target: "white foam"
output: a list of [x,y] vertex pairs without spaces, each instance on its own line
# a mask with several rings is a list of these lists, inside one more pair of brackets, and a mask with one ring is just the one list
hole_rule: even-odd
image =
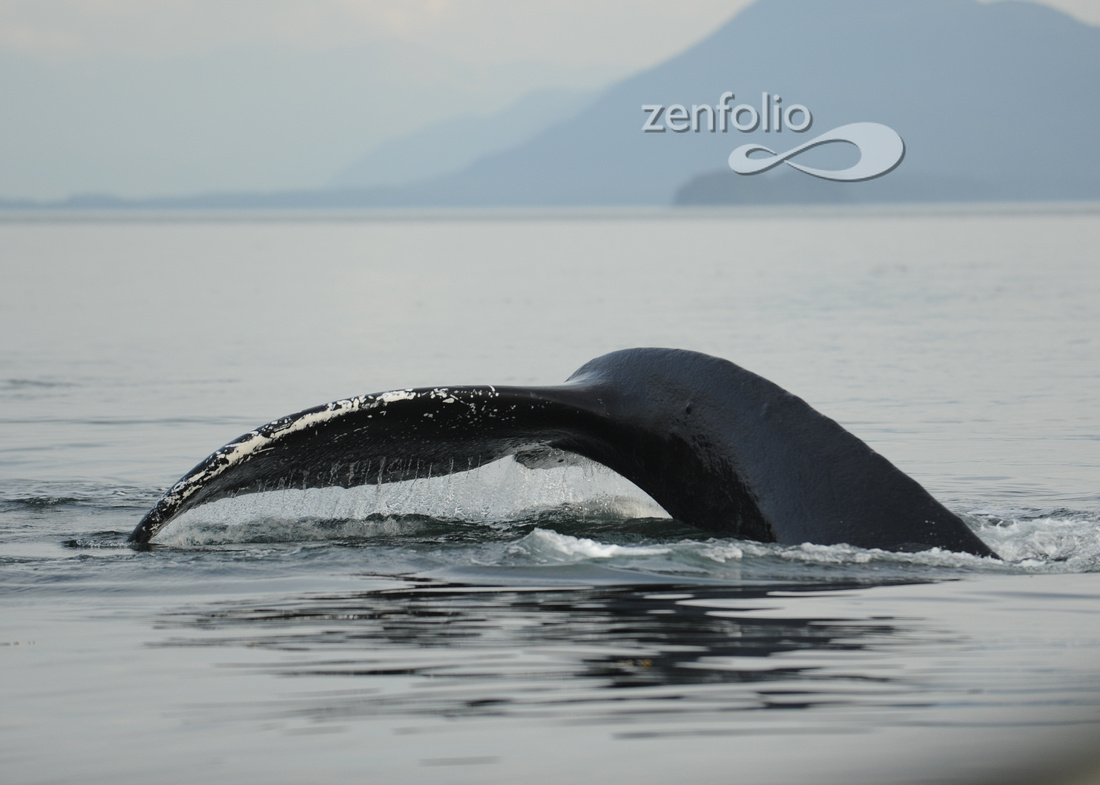
[[743,549],[733,542],[715,540],[705,544],[699,553],[705,558],[721,564],[733,561],[741,561],[744,557],[744,553]]
[[672,549],[667,546],[658,545],[642,546],[628,546],[603,543],[587,538],[580,538],[544,529],[536,529],[509,548],[510,554],[543,557],[555,561],[577,561],[623,557],[651,556],[668,554]]
[[1008,562],[1022,567],[1047,571],[1094,572],[1100,570],[1100,522],[1094,514],[1071,514],[1031,517],[1022,516],[1003,519],[994,518],[979,525],[978,534]]

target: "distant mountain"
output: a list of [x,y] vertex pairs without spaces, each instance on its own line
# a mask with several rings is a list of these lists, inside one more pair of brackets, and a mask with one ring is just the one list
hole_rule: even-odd
[[550,125],[572,117],[592,102],[597,93],[592,91],[539,90],[525,96],[502,111],[487,116],[467,115],[451,118],[382,144],[335,175],[329,185],[336,189],[359,189],[400,185],[459,172],[484,156],[507,150],[527,142]]
[[[974,0],[829,0],[759,0],[702,42],[677,57],[615,85],[578,116],[517,149],[483,159],[460,174],[402,191],[403,204],[501,204],[560,205],[667,204],[697,176],[716,171],[753,201],[753,190],[775,191],[769,178],[735,176],[725,165],[732,148],[753,141],[784,151],[825,130],[856,121],[883,122],[898,131],[906,142],[906,159],[894,173],[866,183],[823,183],[842,200],[870,199],[876,191],[890,199],[1060,199],[1100,198],[1100,159],[1094,148],[1100,114],[1100,30],[1046,7],[1026,2],[979,3]],[[763,91],[810,108],[814,125],[805,133],[642,133],[642,104],[715,104],[727,89],[741,102],[758,105]],[[789,170],[793,182],[806,178]]]
[[464,113],[495,114],[533,90],[547,88],[595,89],[620,74],[603,67],[573,68],[533,62],[507,65],[461,63],[430,49],[403,42],[383,41],[315,52],[274,45],[242,46],[155,59],[101,54],[50,61],[0,48],[0,198],[52,199],[66,194],[110,191],[124,196],[190,194],[200,190],[243,191],[325,187],[333,174],[383,141]]
[[[342,189],[261,194],[225,194],[143,203],[163,207],[358,207],[658,205],[677,203],[921,200],[1100,199],[1100,158],[1094,148],[1100,113],[1100,29],[1031,2],[959,0],[758,0],[706,39],[676,57],[611,86],[577,114],[563,109],[542,131],[520,145],[486,155],[458,172],[399,187],[361,188],[350,177]],[[887,124],[905,138],[905,159],[896,170],[876,180],[854,183],[815,182],[785,166],[765,175],[743,176],[732,173],[725,163],[733,148],[752,141],[782,152],[837,126],[866,121]],[[734,104],[760,105],[762,93],[781,97],[783,106],[802,104],[812,112],[813,124],[803,134],[790,131],[643,133],[644,105],[714,105],[727,90],[735,93]],[[407,139],[404,157],[432,144],[428,135]],[[820,161],[854,153],[848,149],[811,151]]]

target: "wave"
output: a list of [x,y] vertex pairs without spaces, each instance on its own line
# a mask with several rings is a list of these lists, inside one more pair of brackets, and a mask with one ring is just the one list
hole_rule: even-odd
[[975,531],[1000,554],[1005,561],[1023,568],[1077,572],[1100,572],[1100,514],[1062,509],[1054,511],[1017,511],[1011,515],[991,513],[971,514],[971,520],[976,522]]
[[159,491],[131,486],[106,485],[95,483],[13,482],[4,487],[0,487],[0,512],[36,511],[47,512],[53,509],[78,506],[98,510],[120,509],[146,509],[157,499]]
[[363,519],[258,519],[235,523],[181,519],[158,538],[158,548],[184,549],[277,544],[328,544],[370,549],[386,564],[405,564],[400,571],[413,572],[424,569],[502,571],[536,568],[549,573],[556,568],[583,566],[605,568],[645,576],[692,580],[799,579],[858,575],[870,579],[939,579],[970,573],[1019,574],[1100,572],[1100,522],[1098,516],[1083,513],[980,522],[976,527],[979,535],[1002,554],[1003,561],[936,549],[909,554],[839,545],[806,544],[791,546],[715,537],[666,519],[634,518],[613,512],[606,501],[598,508],[564,507],[542,511],[536,516],[504,521],[468,521],[417,516],[375,516]]
[[[494,463],[471,473],[378,486],[279,491],[219,501],[188,512],[161,533],[153,544],[158,551],[223,551],[353,548],[366,570],[408,574],[427,571],[555,572],[600,571],[667,580],[711,581],[717,580],[833,578],[842,575],[870,579],[940,579],[970,573],[1100,573],[1100,512],[1065,509],[999,509],[990,505],[961,513],[966,521],[1004,560],[994,560],[933,549],[918,553],[897,553],[838,545],[785,546],[717,537],[672,520],[645,494],[619,476],[592,463],[532,471],[509,462]],[[0,512],[10,523],[9,536],[25,539],[41,528],[69,552],[122,550],[131,526],[157,497],[154,489],[87,483],[27,483],[0,489]]]

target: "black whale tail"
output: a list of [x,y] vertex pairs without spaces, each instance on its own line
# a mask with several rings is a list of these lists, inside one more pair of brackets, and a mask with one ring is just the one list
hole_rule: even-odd
[[959,518],[942,506],[918,484],[844,429],[780,387],[725,360],[682,350],[636,349],[607,354],[584,365],[563,385],[548,387],[446,387],[396,391],[340,400],[268,423],[219,449],[171,487],[131,534],[130,541],[144,544],[177,515],[204,503],[241,494],[290,488],[349,487],[464,471],[510,455],[531,466],[560,450],[595,460],[632,481],[677,519],[723,535],[787,544],[807,542],[910,551],[940,548],[983,556],[996,556]]

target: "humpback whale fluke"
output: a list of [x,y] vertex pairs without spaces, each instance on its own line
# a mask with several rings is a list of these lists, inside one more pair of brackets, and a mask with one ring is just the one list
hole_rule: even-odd
[[146,543],[178,514],[207,502],[242,494],[292,488],[349,487],[465,471],[509,455],[524,463],[538,464],[554,451],[578,454],[602,464],[635,483],[677,520],[723,535],[784,544],[839,544],[898,551],[916,551],[935,547],[985,556],[996,555],[959,519],[910,478],[849,432],[782,388],[727,361],[687,350],[633,349],[610,353],[586,363],[562,385],[546,387],[448,387],[402,390],[339,400],[270,422],[219,449],[171,487],[131,533],[130,542]]

